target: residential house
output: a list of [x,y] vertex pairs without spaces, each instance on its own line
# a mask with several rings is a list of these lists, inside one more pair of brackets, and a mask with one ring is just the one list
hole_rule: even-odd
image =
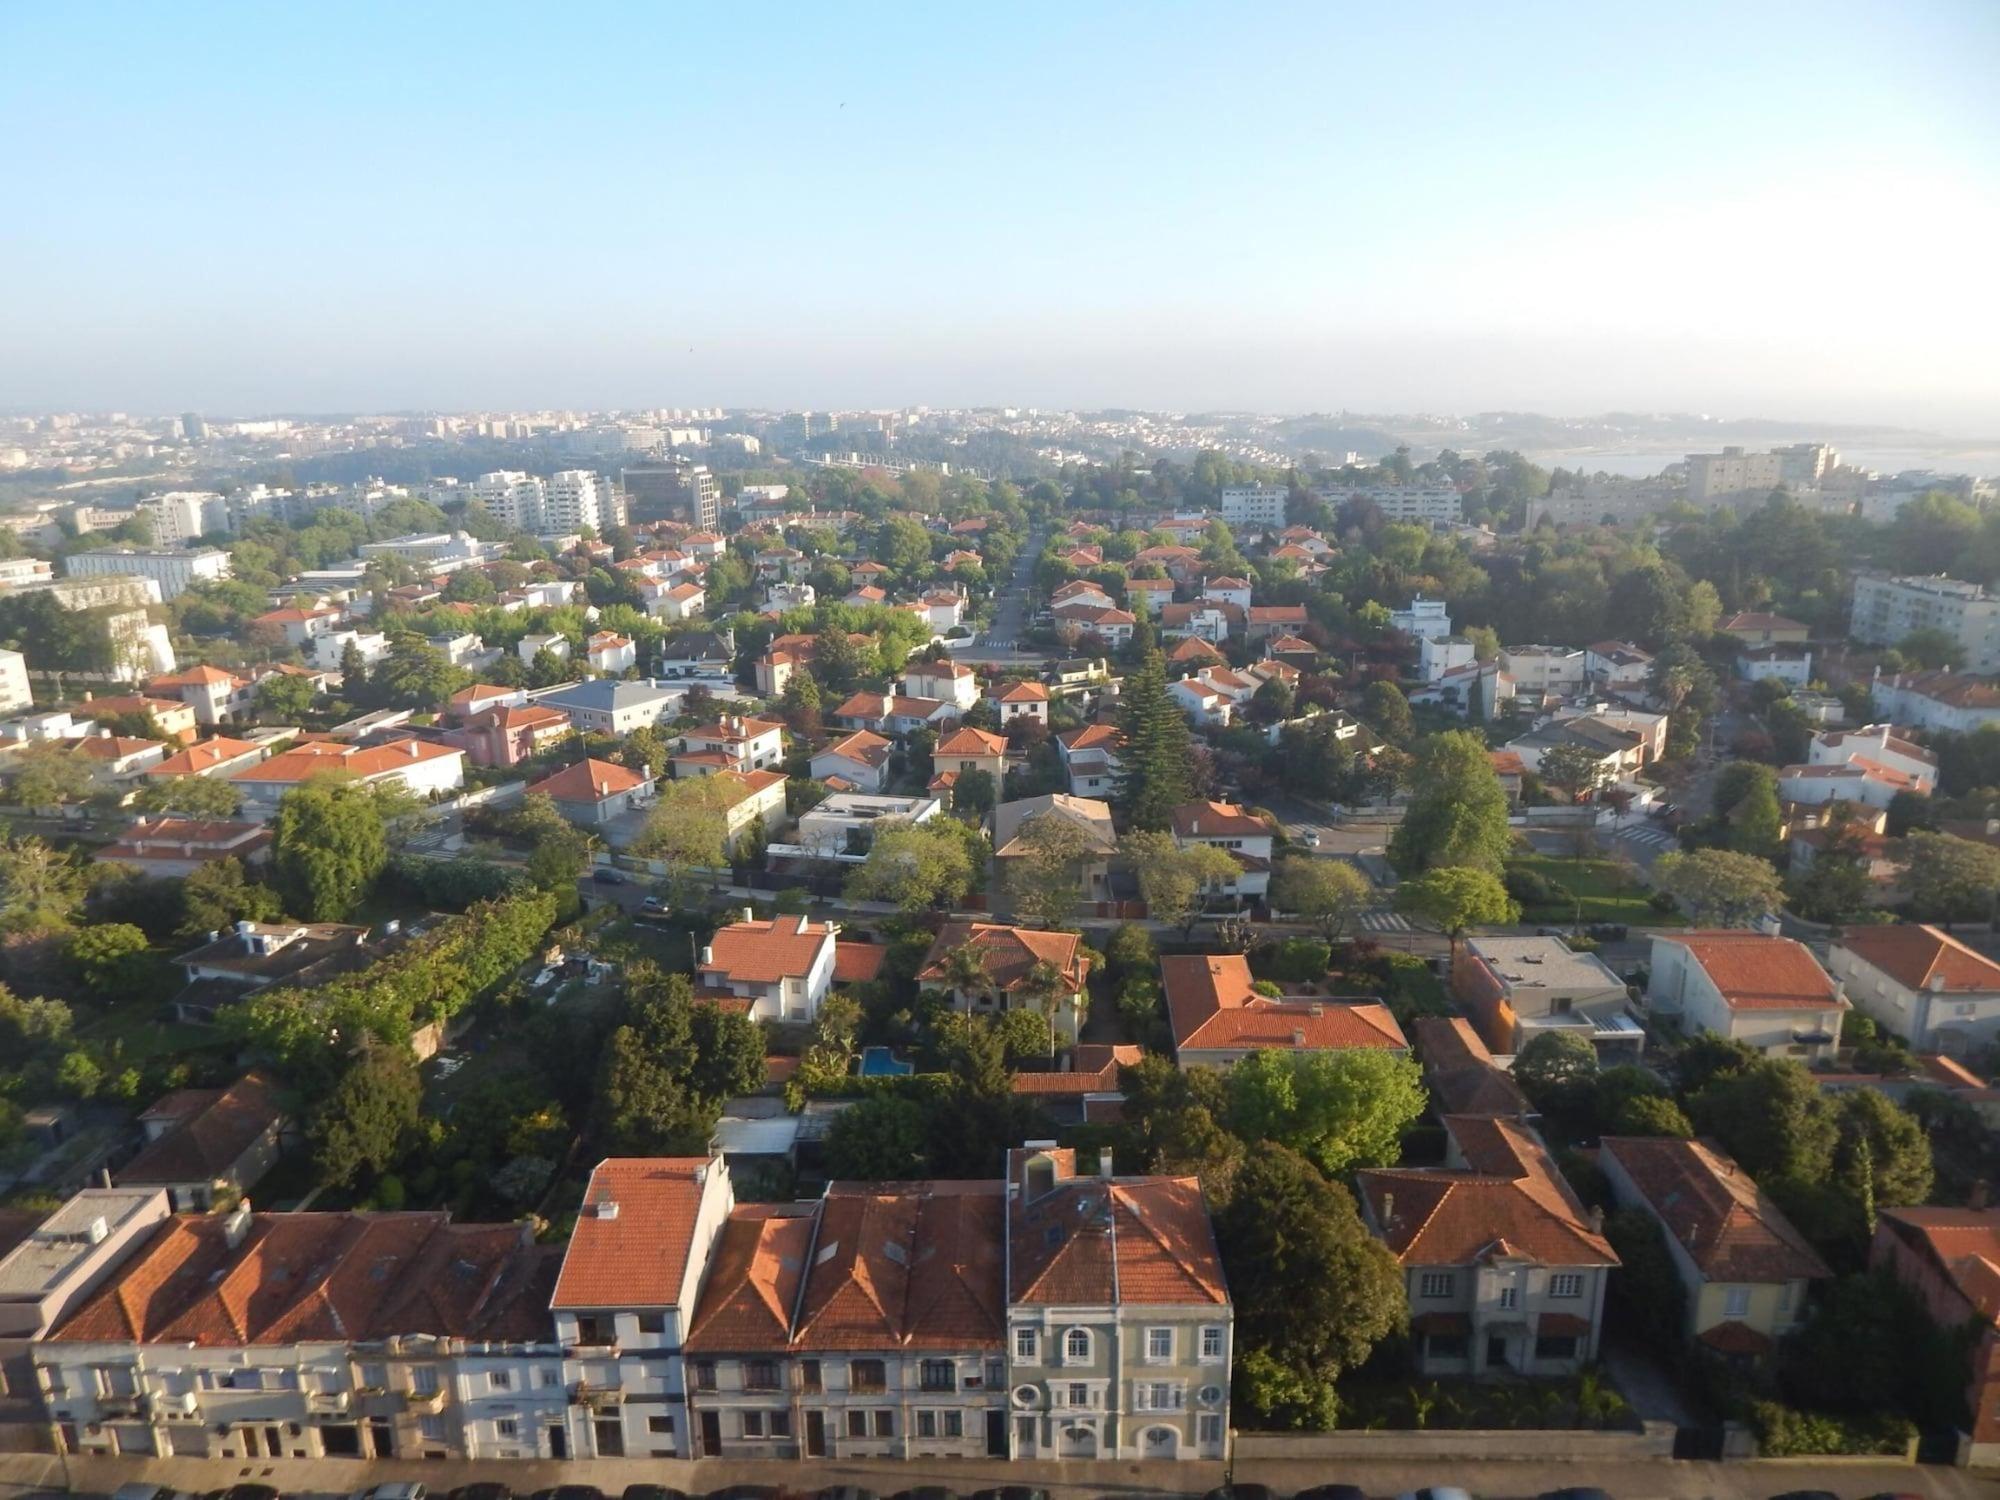
[[1009,870],[1032,855],[1029,830],[1042,819],[1053,818],[1071,824],[1077,831],[1083,853],[1076,867],[1079,892],[1085,902],[1101,902],[1111,898],[1109,867],[1119,848],[1110,809],[1106,802],[1063,794],[1050,794],[1000,803],[993,813],[993,843],[996,872],[1001,876],[996,893],[1007,903],[1012,894],[1007,882]]
[[366,967],[388,951],[388,943],[370,943],[368,927],[329,923],[261,923],[240,919],[232,929],[211,933],[204,944],[173,959],[187,981],[172,1001],[177,1020],[194,1023],[209,1023],[220,1010],[241,1001],[256,990],[273,984],[301,989]]
[[348,648],[352,647],[363,667],[371,667],[388,656],[390,649],[388,637],[381,632],[344,628],[336,628],[312,637],[308,649],[308,659],[314,665],[328,672],[343,670]]
[[1643,1211],[1660,1225],[1664,1244],[1684,1293],[1685,1332],[1689,1338],[1731,1361],[1756,1361],[1770,1354],[1781,1339],[1805,1323],[1811,1284],[1830,1279],[1832,1273],[1779,1209],[1740,1166],[1708,1141],[1604,1136],[1596,1160],[1619,1206]]
[[1003,787],[1007,768],[1007,747],[1004,737],[982,730],[961,726],[941,738],[933,753],[934,769],[939,772],[956,772],[983,771],[992,777],[996,791]]
[[317,774],[337,773],[360,782],[394,787],[419,798],[443,795],[463,787],[465,751],[454,747],[411,738],[368,747],[333,741],[306,741],[227,777],[242,792],[244,816],[262,819],[272,816],[284,794]]
[[1526,768],[1539,774],[1545,753],[1559,746],[1575,746],[1593,755],[1600,787],[1633,775],[1645,764],[1649,739],[1642,734],[1604,722],[1594,715],[1582,715],[1565,719],[1553,718],[1509,742],[1504,748],[1514,753]]
[[877,831],[886,824],[898,822],[924,823],[942,813],[942,804],[936,797],[899,797],[866,795],[858,792],[836,791],[801,815],[788,843],[769,845],[768,853],[820,860],[859,862],[864,859]]
[[1849,765],[1858,763],[1885,767],[1910,778],[1914,791],[1927,796],[1935,790],[1939,765],[1936,753],[1897,734],[1892,726],[1883,722],[1852,730],[1828,730],[1813,735],[1806,762],[1813,765]]
[[1781,801],[1802,806],[1819,806],[1837,800],[1885,811],[1899,793],[1922,795],[1919,783],[1908,774],[1862,757],[1848,763],[1786,766],[1778,771],[1777,794]]
[[714,777],[728,790],[725,805],[725,850],[733,858],[746,840],[759,831],[767,839],[783,828],[786,818],[786,778],[782,770],[767,769],[745,772],[726,770],[715,772]]
[[1250,605],[1245,610],[1247,639],[1252,646],[1279,636],[1296,635],[1304,629],[1308,622],[1308,614],[1305,605]]
[[177,698],[164,698],[143,694],[98,696],[87,692],[84,696],[83,710],[99,721],[129,716],[150,719],[160,735],[177,744],[191,744],[197,736],[199,723],[195,709]]
[[1111,724],[1091,724],[1056,735],[1058,754],[1064,766],[1070,794],[1083,797],[1106,798],[1114,791],[1122,766],[1119,754],[1126,742],[1122,730]]
[[136,818],[111,843],[96,850],[95,858],[99,863],[124,865],[150,878],[182,878],[205,865],[231,857],[252,868],[268,861],[273,838],[269,827],[256,823],[161,816]]
[[638,728],[657,726],[677,716],[687,696],[687,685],[658,681],[631,681],[605,678],[568,685],[535,696],[534,703],[563,713],[579,733],[623,736]]
[[1119,1077],[1121,1068],[1138,1065],[1146,1053],[1141,1046],[1082,1043],[1063,1052],[1058,1071],[1014,1073],[1010,1089],[1015,1095],[1030,1098],[1049,1119],[1060,1124],[1114,1123],[1122,1119],[1123,1096]]
[[1980,1206],[1887,1208],[1879,1211],[1869,1254],[1870,1268],[1884,1269],[1917,1295],[1934,1323],[1943,1329],[1967,1330],[1965,1405],[1971,1415],[1970,1442],[1962,1460],[1976,1466],[2000,1462],[2000,1276],[2000,1209]]
[[1269,823],[1234,804],[1212,801],[1200,801],[1179,805],[1171,813],[1172,832],[1177,846],[1184,848],[1197,843],[1211,844],[1230,853],[1241,869],[1234,881],[1210,887],[1210,894],[1240,902],[1262,898],[1268,890],[1272,858],[1274,831]]
[[852,728],[865,729],[884,735],[902,735],[927,726],[940,728],[956,722],[962,712],[955,702],[865,691],[855,693],[841,703],[829,716],[834,723]]
[[1086,579],[1075,579],[1059,586],[1050,597],[1051,609],[1059,612],[1066,606],[1084,609],[1101,610],[1114,608],[1117,602],[1103,586]]
[[[1227,727],[1234,715],[1235,703],[1229,695],[1200,677],[1190,677],[1176,680],[1168,685],[1169,694],[1196,727],[1215,728]],[[1204,671],[1217,669],[1204,667]]]
[[1849,926],[1830,944],[1826,967],[1851,1002],[1884,1029],[1905,1039],[1913,1050],[1958,1059],[1969,1058],[2000,1037],[2000,965],[1948,933],[1928,925]]
[[1803,646],[1809,638],[1809,628],[1801,622],[1767,612],[1750,611],[1733,614],[1717,623],[1715,633],[1730,635],[1746,647],[1758,648],[1779,645]]
[[643,606],[652,617],[674,623],[696,618],[705,612],[706,594],[702,584],[690,581],[661,583],[641,590]]
[[851,607],[879,606],[887,603],[887,594],[884,589],[870,584],[852,589],[841,602]]
[[1066,641],[1077,641],[1086,636],[1095,636],[1111,647],[1121,647],[1129,643],[1137,621],[1135,613],[1115,607],[1078,604],[1067,604],[1055,608],[1054,615],[1057,626]]
[[1737,1039],[1766,1054],[1808,1061],[1831,1058],[1838,1047],[1843,1014],[1850,1004],[1807,947],[1792,939],[1739,930],[1719,930],[1653,934],[1647,1004],[1659,1013],[1677,1018],[1685,1032],[1708,1032]]
[[474,716],[496,709],[521,705],[529,699],[525,688],[479,683],[474,683],[453,693],[447,701],[445,711],[448,716],[462,722]]
[[719,928],[701,952],[697,972],[697,998],[716,1002],[761,1021],[812,1022],[834,979],[836,923],[815,924],[806,916],[783,916],[764,921],[746,918]]
[[1584,1209],[1537,1135],[1517,1120],[1496,1116],[1446,1116],[1446,1165],[1436,1168],[1365,1169],[1356,1175],[1363,1220],[1404,1269],[1418,1371],[1426,1375],[1552,1376],[1572,1374],[1598,1358],[1607,1273],[1621,1263],[1601,1231],[1601,1215]]
[[966,606],[965,596],[948,590],[933,590],[925,592],[920,599],[905,606],[925,621],[935,636],[941,636],[956,629],[963,623]]
[[1231,604],[1240,610],[1247,611],[1251,606],[1252,586],[1249,580],[1230,576],[1219,576],[1204,580],[1201,587],[1201,595],[1203,599]]
[[1500,1067],[1469,1019],[1456,1016],[1415,1016],[1411,1025],[1427,1091],[1439,1118],[1455,1115],[1487,1115],[1527,1119],[1534,1111],[1510,1072]]
[[1227,1285],[1199,1183],[1194,1177],[1116,1176],[1109,1148],[1100,1149],[1097,1175],[1079,1174],[1073,1150],[1031,1141],[1008,1156],[1007,1365],[1014,1459],[1221,1459],[1226,1452],[1233,1320]]
[[1130,567],[1135,572],[1150,564],[1158,564],[1176,584],[1191,586],[1200,575],[1203,564],[1200,549],[1183,545],[1169,544],[1145,548],[1136,554]]
[[1473,641],[1461,636],[1419,637],[1418,676],[1426,683],[1437,683],[1449,672],[1475,666],[1476,650]]
[[567,661],[571,658],[572,648],[569,639],[561,634],[532,632],[523,636],[517,645],[517,656],[523,664],[532,664],[541,652],[546,651],[557,661]]
[[1494,1052],[1516,1054],[1543,1031],[1565,1031],[1590,1041],[1605,1064],[1637,1061],[1645,1040],[1644,1028],[1629,1015],[1629,993],[1625,982],[1593,953],[1576,953],[1556,937],[1480,936],[1466,939],[1461,956],[1452,966],[1451,988],[1462,1009],[1471,1016]]
[[1227,665],[1227,660],[1213,643],[1191,636],[1181,641],[1165,654],[1170,669],[1192,670],[1207,665]]
[[978,702],[980,693],[977,675],[972,668],[948,659],[934,661],[912,661],[906,668],[899,692],[912,698],[946,703],[961,711],[968,710]]
[[689,1405],[701,1457],[838,1459],[1003,1457],[1007,1449],[1003,1184],[996,1182],[833,1183],[814,1203],[740,1208],[728,1219],[688,1335]]
[[495,708],[467,717],[459,727],[446,733],[445,742],[463,748],[474,765],[511,767],[549,750],[576,732],[569,717],[555,708],[539,703]]
[[292,1123],[279,1104],[277,1083],[267,1075],[253,1070],[225,1088],[179,1089],[158,1100],[138,1117],[145,1141],[139,1153],[116,1172],[117,1186],[164,1189],[177,1212],[206,1212],[221,1202],[231,1206],[269,1171],[283,1150]]
[[139,780],[145,772],[165,759],[168,746],[154,739],[114,734],[110,729],[100,728],[96,733],[73,741],[68,758],[85,766],[93,784],[107,787],[123,787]]
[[1273,998],[1256,993],[1247,961],[1241,954],[1196,954],[1163,956],[1160,966],[1177,1061],[1181,1068],[1226,1066],[1259,1051],[1278,1050],[1294,1054],[1361,1049],[1407,1052],[1409,1043],[1389,1009],[1376,1000],[1338,1000],[1312,993]]
[[1511,807],[1519,804],[1522,792],[1524,779],[1528,772],[1526,764],[1518,752],[1510,749],[1489,751],[1489,759]]
[[677,774],[709,774],[712,770],[725,769],[746,772],[780,765],[783,760],[784,723],[747,716],[727,716],[685,733],[681,748],[672,757]]
[[1155,579],[1131,578],[1126,584],[1126,601],[1133,613],[1156,616],[1160,607],[1173,601],[1175,585],[1171,578]]
[[563,1456],[687,1458],[695,1453],[688,1425],[683,1350],[700,1292],[734,1205],[733,1186],[725,1163],[699,1156],[603,1159],[592,1172],[549,1304],[556,1339],[565,1352],[560,1384],[565,1396],[575,1395],[563,1411]]
[[604,675],[615,676],[634,668],[637,661],[636,643],[630,638],[613,631],[601,631],[593,634],[586,640],[586,661],[591,670]]
[[569,1396],[561,1381],[562,1352],[549,1336],[547,1301],[559,1251],[536,1245],[526,1224],[452,1224],[444,1212],[254,1214],[247,1202],[229,1214],[174,1216],[126,1256],[86,1298],[33,1346],[32,1357],[59,1451],[243,1462],[284,1458],[470,1458],[548,1456],[537,1440],[544,1420],[560,1421]]
[[1217,644],[1223,642],[1232,630],[1244,621],[1243,611],[1233,605],[1212,601],[1198,600],[1194,602],[1161,604],[1156,615],[1160,635],[1167,639],[1194,638]]
[[[915,976],[921,989],[945,992],[956,1009],[976,1014],[1028,1008],[1049,1016],[1053,1046],[1075,1044],[1087,1006],[1086,982],[1089,970],[1080,935],[983,922],[954,920],[944,923]],[[951,955],[964,948],[979,958],[985,976],[975,985],[966,985],[950,968]]]
[[248,741],[215,735],[175,753],[155,760],[144,768],[143,775],[149,782],[190,776],[219,777],[226,778],[263,760],[269,750],[270,740]]
[[271,610],[252,619],[251,625],[281,630],[288,646],[311,653],[312,644],[318,637],[329,634],[336,628],[342,618],[342,611],[330,607],[316,606],[312,607],[288,607]]
[[219,668],[202,664],[175,674],[156,678],[146,685],[146,694],[151,697],[176,699],[192,711],[198,724],[212,727],[244,717],[254,710],[254,689],[250,679]]
[[889,740],[871,731],[861,730],[847,735],[829,744],[812,756],[809,766],[811,777],[831,784],[837,781],[845,788],[871,793],[881,793],[894,747]]
[[1447,601],[1427,599],[1418,594],[1406,609],[1391,612],[1390,624],[1392,628],[1408,636],[1421,637],[1450,635],[1453,631]]
[[549,797],[565,820],[587,829],[599,828],[650,806],[655,795],[656,782],[648,767],[635,772],[622,765],[588,757],[530,785],[527,792]]
[[660,645],[660,674],[668,679],[692,676],[728,676],[733,670],[736,655],[733,630],[715,631],[688,631],[670,637]]
[[2000,724],[2000,675],[1982,676],[1969,673],[1941,671],[1896,674],[1891,676],[1876,675],[1870,686],[1875,712],[1897,724],[1920,729],[1974,732],[1988,724]]
[[1585,671],[1590,684],[1598,691],[1613,694],[1640,693],[1649,687],[1654,656],[1632,643],[1619,640],[1607,640],[1592,644],[1585,650]]
[[1739,648],[1736,659],[1736,673],[1742,680],[1754,683],[1767,680],[1776,681],[1793,690],[1805,688],[1812,679],[1812,651],[1805,647],[1790,644]]
[[1029,720],[1046,725],[1050,700],[1048,690],[1042,683],[1034,681],[1013,681],[988,694],[998,713],[1003,732],[1014,723],[1021,720]]
[[1579,649],[1538,644],[1502,647],[1498,659],[1500,670],[1514,679],[1517,694],[1536,704],[1577,695],[1584,690],[1587,679],[1586,653]]

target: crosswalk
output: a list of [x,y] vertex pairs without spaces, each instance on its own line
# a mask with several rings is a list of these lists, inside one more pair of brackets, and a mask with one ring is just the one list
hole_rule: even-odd
[[1616,837],[1648,847],[1661,848],[1677,845],[1679,840],[1674,833],[1657,827],[1641,825],[1634,825],[1616,831]]
[[1373,910],[1359,914],[1356,924],[1360,931],[1384,933],[1400,933],[1413,931],[1409,921],[1402,915],[1389,910]]

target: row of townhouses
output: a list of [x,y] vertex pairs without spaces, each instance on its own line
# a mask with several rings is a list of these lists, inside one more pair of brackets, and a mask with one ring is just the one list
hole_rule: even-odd
[[1074,1153],[1038,1141],[1010,1153],[1005,1180],[832,1184],[816,1202],[738,1205],[720,1158],[613,1158],[597,1166],[568,1246],[538,1245],[525,1225],[454,1224],[439,1212],[172,1214],[163,1189],[92,1189],[79,1194],[0,1263],[0,1356],[9,1398],[40,1407],[60,1452],[223,1458],[942,1457],[1216,1458],[1224,1454],[1233,1327],[1228,1293],[1199,1184],[1191,1179],[1077,1172]]

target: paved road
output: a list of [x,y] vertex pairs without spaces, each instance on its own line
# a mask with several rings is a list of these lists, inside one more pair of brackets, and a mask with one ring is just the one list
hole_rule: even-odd
[[1018,650],[1018,644],[1027,627],[1035,564],[1048,539],[1046,525],[1035,528],[1019,553],[1013,573],[995,592],[993,617],[976,645],[953,653],[954,660],[1002,665],[1015,665],[1046,660],[1046,653]]
[[[695,1494],[736,1485],[764,1485],[804,1494],[820,1486],[853,1485],[886,1495],[912,1486],[937,1485],[965,1494],[985,1486],[1026,1485],[1047,1489],[1056,1500],[1094,1500],[1104,1496],[1193,1497],[1222,1482],[1223,1464],[1211,1461],[1167,1463],[954,1460],[793,1462],[625,1460],[362,1461],[353,1459],[245,1461],[126,1458],[74,1458],[0,1453],[0,1495],[17,1496],[64,1491],[107,1496],[121,1484],[140,1481],[198,1493],[238,1483],[267,1483],[289,1494],[341,1495],[385,1482],[420,1481],[435,1495],[471,1482],[499,1482],[520,1495],[561,1484],[590,1485],[615,1498],[630,1483],[670,1485]],[[1543,1457],[1510,1461],[1442,1461],[1387,1456],[1365,1460],[1245,1460],[1235,1467],[1238,1482],[1268,1484],[1285,1496],[1317,1483],[1357,1483],[1369,1496],[1391,1496],[1426,1484],[1459,1484],[1484,1500],[1524,1500],[1558,1487],[1599,1486],[1620,1500],[1761,1500],[1784,1491],[1817,1488],[1848,1500],[1889,1491],[1929,1500],[1995,1500],[2000,1488],[1987,1473],[1866,1461],[1694,1463],[1650,1460],[1587,1464]],[[1522,1447],[1535,1447],[1538,1435],[1523,1432]],[[1560,1445],[1560,1434],[1541,1442],[1545,1448]]]

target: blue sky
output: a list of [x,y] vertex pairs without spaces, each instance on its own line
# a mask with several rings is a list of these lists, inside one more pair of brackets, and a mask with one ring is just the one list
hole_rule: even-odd
[[1918,422],[1987,436],[2000,431],[2000,302],[1990,265],[2000,237],[2000,4],[1067,5],[42,5],[0,5],[0,138],[10,142],[0,227],[0,406],[252,411],[566,405],[995,403],[1300,409],[1649,408]]

